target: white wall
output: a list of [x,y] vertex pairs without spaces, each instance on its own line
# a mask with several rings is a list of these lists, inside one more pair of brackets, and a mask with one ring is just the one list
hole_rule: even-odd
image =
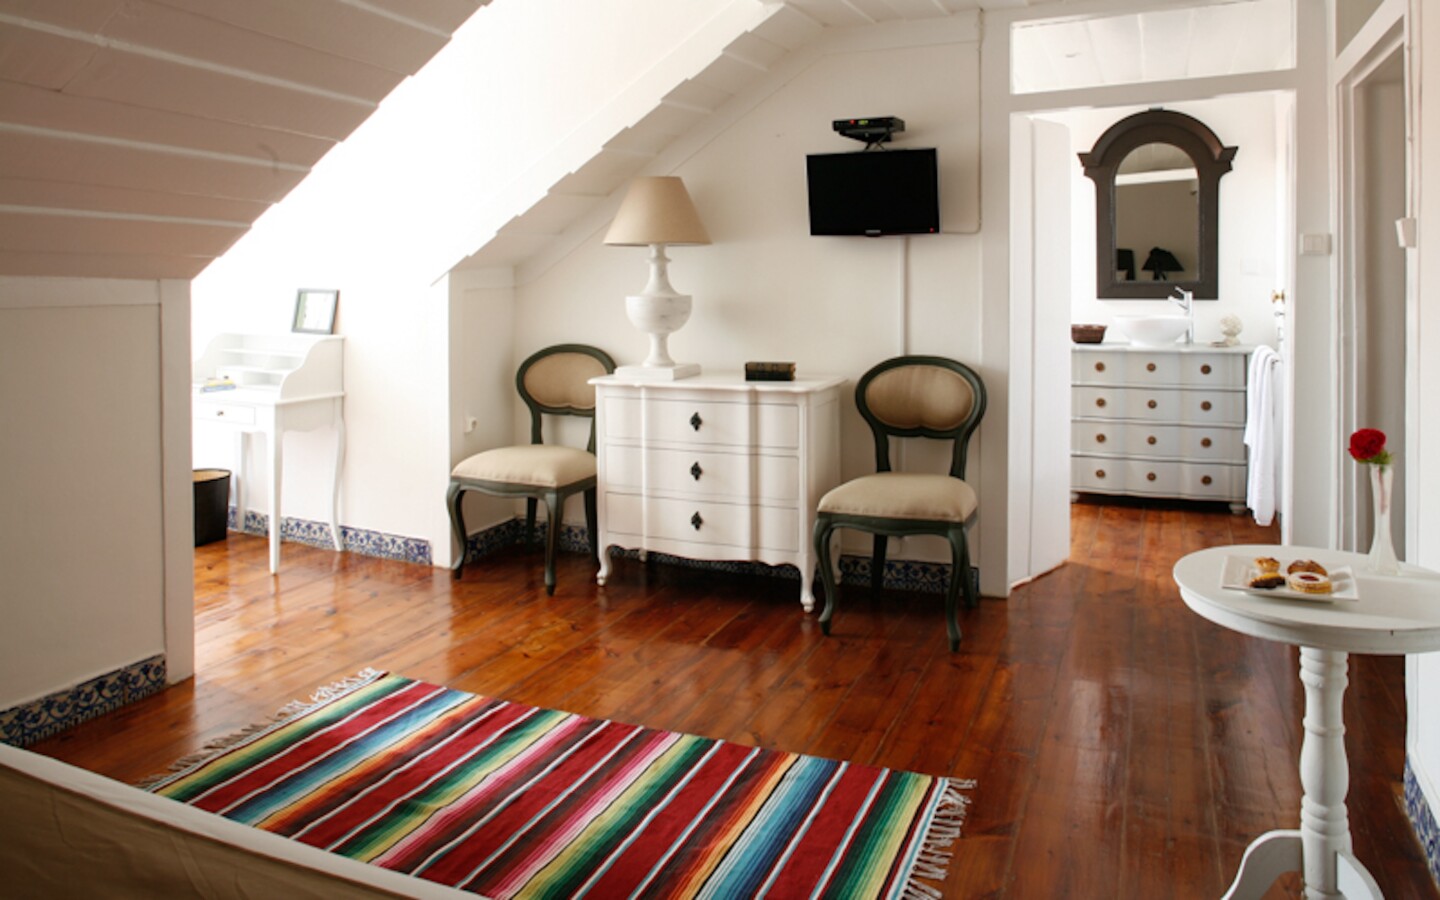
[[[442,276],[455,257],[454,242],[475,231],[475,219],[515,214],[486,202],[528,178],[546,186],[566,173],[531,171],[536,161],[638,78],[683,37],[701,28],[733,0],[701,0],[674,5],[632,0],[577,4],[554,0],[491,4],[478,12],[424,70],[398,87],[365,124],[324,158],[292,194],[268,211],[239,243],[194,280],[194,334],[197,353],[212,335],[225,331],[288,331],[298,287],[339,288],[337,333],[345,336],[347,451],[339,510],[342,525],[431,540],[437,562],[446,562],[449,528],[443,513],[453,434],[461,430],[449,397],[452,295]],[[320,432],[289,437],[285,450],[284,514],[323,522],[328,516],[328,498],[322,484],[306,472],[327,470],[328,435]],[[197,440],[197,461],[233,469],[230,442]],[[251,496],[262,512],[268,474],[258,465]],[[488,323],[469,345],[484,353],[497,346]]]
[[0,405],[6,425],[0,431],[0,572],[0,619],[0,710],[25,702],[166,651],[173,681],[189,676],[193,664],[192,581],[193,524],[187,441],[189,420],[186,368],[187,300],[184,283],[86,279],[0,278]]
[[[720,111],[728,127],[663,159],[656,172],[682,176],[714,242],[711,246],[671,248],[670,278],[677,289],[695,296],[691,320],[668,343],[678,361],[700,363],[704,370],[738,372],[747,359],[793,360],[801,373],[842,375],[852,381],[877,362],[900,353],[934,353],[958,358],[984,370],[979,328],[979,239],[955,233],[878,239],[808,236],[805,154],[861,149],[859,144],[833,134],[831,120],[859,115],[898,115],[908,126],[893,147],[937,147],[942,182],[942,229],[974,228],[978,200],[973,191],[978,123],[978,32],[972,17],[917,28],[879,28],[835,34],[800,63],[735,102],[742,109]],[[607,349],[621,364],[641,361],[648,342],[624,317],[623,298],[643,286],[646,269],[644,248],[605,247],[601,242],[608,219],[588,223],[589,231],[573,251],[517,286],[516,354],[555,342],[581,339]],[[842,426],[842,473],[846,478],[873,470],[873,443],[848,396]],[[973,541],[986,592],[1004,593],[1003,562],[985,555],[991,533],[1005,530],[1005,513],[983,503]],[[892,558],[949,559],[948,547],[921,540],[891,550]],[[970,478],[979,484],[989,478],[989,462],[972,443]],[[949,457],[912,447],[909,464],[942,467]],[[869,541],[846,535],[862,553]],[[1003,427],[988,416],[980,431]]]
[[[1272,291],[1285,288],[1277,225],[1282,214],[1274,186],[1285,181],[1285,157],[1276,144],[1277,104],[1283,99],[1268,92],[1230,95],[1212,100],[1166,103],[1163,108],[1192,116],[1211,128],[1225,145],[1238,147],[1231,171],[1220,178],[1219,223],[1219,287],[1217,300],[1196,300],[1196,341],[1206,342],[1220,339],[1219,319],[1226,314],[1238,315],[1244,324],[1242,343],[1275,345],[1275,330],[1270,300]],[[1095,183],[1084,175],[1077,158],[1073,157],[1072,195],[1072,322],[1112,325],[1116,314],[1178,311],[1177,307],[1160,300],[1104,300],[1096,297],[1095,247]],[[1143,106],[1078,110],[1044,116],[1070,126],[1073,153],[1088,152],[1103,132],[1120,119],[1143,110]],[[1126,340],[1113,326],[1106,334],[1107,343]],[[1142,264],[1150,243],[1137,247],[1137,266]],[[1147,279],[1149,274],[1137,271],[1137,278]]]
[[[1407,466],[1410,475],[1411,529],[1408,535],[1408,559],[1433,569],[1440,569],[1440,386],[1440,298],[1440,234],[1423,228],[1411,261],[1415,284],[1411,287],[1410,389],[1407,393],[1408,442],[1400,464]],[[1440,25],[1440,17],[1432,6],[1426,11],[1419,0],[1413,0],[1409,7],[1412,41],[1411,91],[1414,122],[1417,183],[1411,187],[1412,211],[1422,222],[1440,222],[1440,135],[1440,110],[1432,100],[1440,95]],[[1440,652],[1407,658],[1408,756],[1431,812],[1440,818],[1440,715]]]

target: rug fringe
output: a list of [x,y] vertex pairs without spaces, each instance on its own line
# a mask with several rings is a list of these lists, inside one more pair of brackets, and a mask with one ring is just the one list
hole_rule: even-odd
[[975,789],[975,780],[947,779],[937,802],[936,809],[921,838],[920,848],[902,885],[898,900],[937,900],[943,896],[941,889],[917,879],[928,881],[943,881],[947,877],[949,865],[953,857],[953,844],[961,835],[961,830],[971,799],[961,791]]
[[208,742],[198,750],[175,761],[166,770],[136,782],[134,786],[143,790],[152,791],[204,765],[219,756],[310,711],[327,702],[351,692],[381,677],[385,672],[368,667],[355,674],[320,688],[311,694],[308,701],[295,700],[288,703],[267,720],[249,725],[239,730]]

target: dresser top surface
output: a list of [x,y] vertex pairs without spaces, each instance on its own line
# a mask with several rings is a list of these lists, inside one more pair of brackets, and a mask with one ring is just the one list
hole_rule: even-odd
[[1209,343],[1198,343],[1187,345],[1180,344],[1160,346],[1145,346],[1119,342],[1093,344],[1073,344],[1072,349],[1077,352],[1171,353],[1185,354],[1190,353],[1221,354],[1248,354],[1256,349],[1255,345],[1240,344],[1231,346],[1217,345]]
[[838,376],[821,375],[804,377],[798,376],[792,381],[747,381],[741,372],[706,373],[678,380],[656,380],[618,375],[607,375],[590,379],[589,384],[604,386],[653,389],[659,391],[680,391],[695,390],[776,393],[809,393],[828,389],[843,384],[845,379]]

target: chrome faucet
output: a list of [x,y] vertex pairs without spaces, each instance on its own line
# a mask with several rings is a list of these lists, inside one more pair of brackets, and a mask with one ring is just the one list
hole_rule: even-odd
[[1177,287],[1175,296],[1167,296],[1169,301],[1178,305],[1183,309],[1187,318],[1187,327],[1184,344],[1190,345],[1194,343],[1194,319],[1193,306],[1194,296],[1193,292]]

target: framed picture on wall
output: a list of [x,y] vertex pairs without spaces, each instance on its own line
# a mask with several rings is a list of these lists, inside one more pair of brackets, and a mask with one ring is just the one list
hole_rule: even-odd
[[333,333],[338,302],[339,290],[317,289],[300,289],[297,294],[292,332],[328,334]]

